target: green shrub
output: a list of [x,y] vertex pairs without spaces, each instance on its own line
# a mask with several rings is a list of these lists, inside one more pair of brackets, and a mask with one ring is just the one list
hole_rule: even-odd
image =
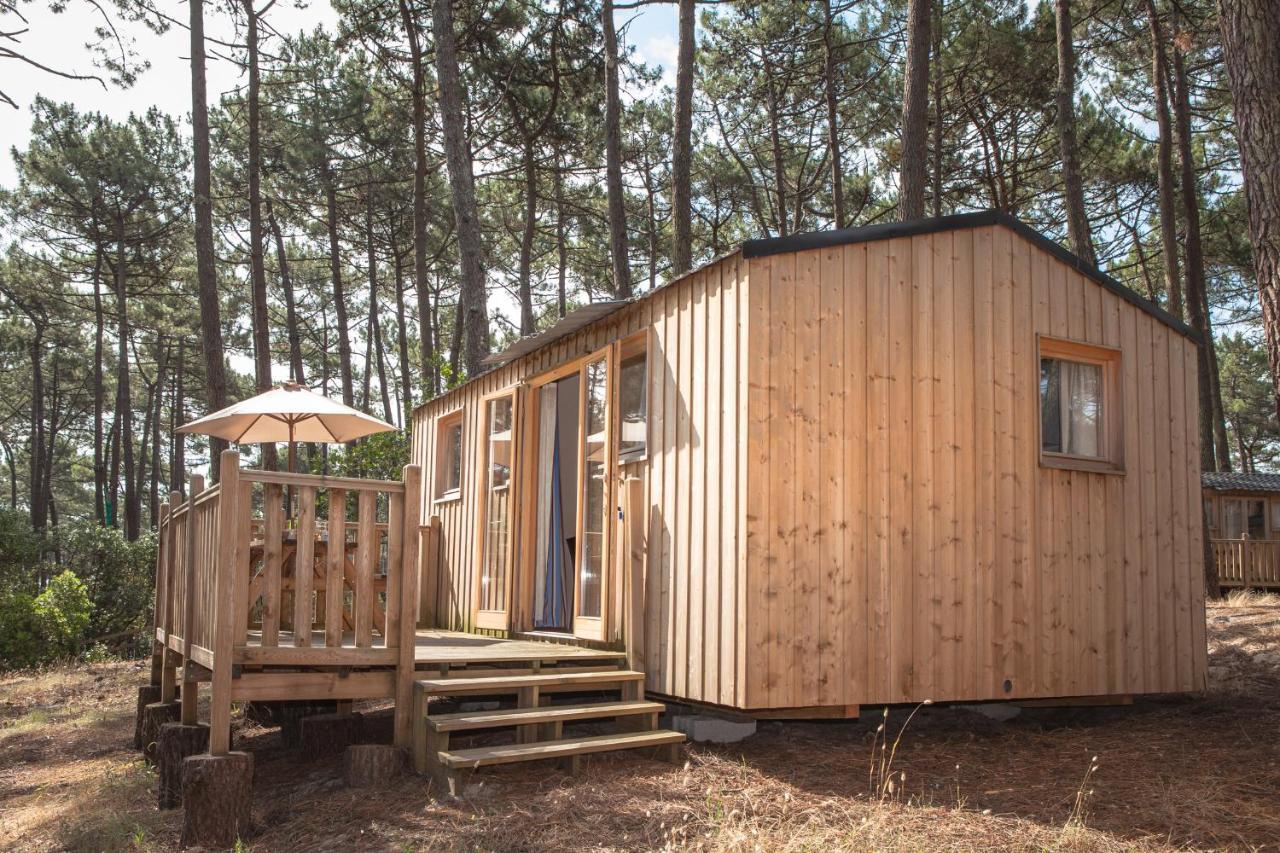
[[60,659],[74,655],[78,650],[91,618],[91,606],[84,582],[70,570],[65,570],[50,581],[46,588],[34,599],[32,607],[38,637],[47,651],[46,656],[50,659]]
[[10,590],[0,592],[0,670],[31,667],[42,662],[44,651],[39,638],[34,611],[34,597],[22,591]]

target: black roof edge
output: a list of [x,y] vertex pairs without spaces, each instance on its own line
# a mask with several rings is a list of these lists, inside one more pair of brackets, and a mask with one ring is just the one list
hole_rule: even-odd
[[1182,321],[1019,219],[1002,211],[992,209],[980,211],[844,229],[801,233],[783,237],[747,240],[742,243],[741,250],[744,258],[755,258],[814,249],[928,234],[949,230],[997,225],[1005,226],[1116,295],[1198,344],[1202,339],[1199,333]]

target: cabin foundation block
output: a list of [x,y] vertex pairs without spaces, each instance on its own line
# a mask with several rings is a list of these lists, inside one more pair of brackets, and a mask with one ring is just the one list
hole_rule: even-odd
[[669,718],[669,724],[673,730],[683,732],[692,742],[733,743],[741,741],[755,734],[757,729],[756,720],[729,719],[711,714],[672,714]]
[[361,720],[359,744],[380,744],[391,745],[394,741],[395,709],[390,708],[380,710],[360,713]]
[[347,747],[344,753],[344,777],[348,787],[363,788],[380,787],[392,782],[402,774],[405,764],[405,756],[402,750],[394,746],[381,744],[357,744]]
[[182,792],[183,763],[188,757],[205,752],[208,748],[209,730],[206,724],[188,725],[170,722],[162,725],[156,747],[156,760],[158,771],[158,806],[161,810],[176,808],[182,804]]
[[309,758],[340,753],[361,741],[361,713],[332,713],[308,716],[301,719],[299,745],[305,756]]
[[142,732],[144,711],[147,705],[158,702],[161,696],[161,689],[160,685],[150,683],[138,686],[137,695],[134,740],[134,748],[139,750],[143,748]]
[[184,847],[195,846],[217,848],[233,847],[238,839],[245,840],[251,831],[251,816],[253,768],[253,755],[235,751],[216,756],[202,754],[184,759],[182,776],[183,824],[181,843]]
[[181,718],[181,702],[176,700],[171,702],[153,702],[146,705],[142,711],[140,736],[142,753],[148,762],[154,763],[156,755],[156,744],[161,728],[165,723],[176,722]]

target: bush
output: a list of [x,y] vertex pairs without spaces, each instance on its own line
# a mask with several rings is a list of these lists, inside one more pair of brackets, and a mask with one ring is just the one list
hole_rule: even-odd
[[33,601],[32,610],[38,637],[47,650],[46,658],[60,659],[72,656],[77,652],[86,629],[90,623],[91,606],[85,585],[72,571],[66,570],[52,579],[43,591]]
[[34,611],[34,597],[22,591],[11,590],[0,593],[0,670],[31,667],[43,661],[43,649],[39,638]]

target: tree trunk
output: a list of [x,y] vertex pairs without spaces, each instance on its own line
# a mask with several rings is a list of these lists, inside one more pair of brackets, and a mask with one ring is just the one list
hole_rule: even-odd
[[328,235],[330,272],[337,330],[341,385],[343,403],[348,406],[354,406],[354,392],[351,347],[341,265],[339,238],[338,233],[336,188],[331,168],[327,163],[322,172],[325,186],[326,206],[326,222]]
[[522,159],[524,178],[525,212],[520,248],[518,275],[518,295],[520,306],[520,335],[532,335],[536,330],[536,322],[533,308],[531,272],[533,247],[537,216],[537,178],[534,145],[536,140],[525,138]]
[[926,180],[929,70],[931,39],[931,0],[909,0],[907,28],[907,52],[904,76],[904,92],[902,129],[900,218],[904,220],[916,219],[924,216],[924,197]]
[[477,375],[483,370],[482,360],[489,353],[487,299],[482,261],[482,246],[479,219],[475,196],[472,155],[465,124],[467,112],[465,95],[460,78],[451,4],[451,0],[433,0],[433,32],[435,37],[439,99],[444,145],[456,223],[461,272],[459,307],[463,325],[462,363],[469,377]]
[[1168,309],[1176,318],[1183,319],[1185,315],[1178,254],[1176,201],[1172,161],[1172,130],[1169,109],[1169,90],[1163,31],[1154,0],[1145,0],[1152,43],[1152,72],[1158,132],[1157,150],[1158,198],[1164,279]]
[[[214,254],[206,74],[206,61],[204,37],[203,0],[189,0],[190,53],[192,97],[193,162],[193,204],[195,215],[195,238],[201,335],[205,364],[206,403],[210,412],[226,406],[226,375]],[[224,440],[213,438],[211,442],[211,458],[216,460],[227,446]],[[211,465],[211,476],[216,480],[219,466]]]
[[154,404],[155,410],[152,420],[151,445],[151,477],[149,487],[149,520],[151,529],[157,529],[160,499],[161,461],[161,424],[164,395],[163,391],[167,375],[169,356],[169,344],[157,345],[157,367],[155,381]]
[[619,53],[614,21],[613,0],[603,0],[601,9],[605,62],[605,107],[606,187],[610,251],[615,296],[620,299],[629,299],[633,292],[631,279],[621,158],[621,106],[619,88]]
[[295,293],[281,227],[275,216],[272,203],[267,199],[266,206],[268,224],[273,235],[276,252],[279,275],[285,301],[286,313],[287,335],[290,363],[290,379],[305,386],[305,371]]
[[412,391],[412,384],[409,373],[410,367],[408,348],[408,335],[403,276],[403,260],[396,244],[393,231],[391,250],[393,261],[396,301],[397,337],[397,353],[400,370],[400,410],[403,417],[398,423],[405,424],[413,406]]
[[427,172],[425,71],[416,20],[407,0],[399,0],[400,15],[408,38],[412,65],[413,83],[412,103],[415,162],[413,181],[413,268],[419,320],[419,339],[423,389],[425,398],[433,397],[439,392],[439,377],[429,320],[430,308],[430,294],[428,285],[426,176]]
[[186,423],[185,400],[186,341],[184,336],[179,336],[177,363],[174,373],[175,381],[174,398],[171,408],[170,432],[173,438],[170,465],[170,491],[185,493],[184,483],[185,479],[185,435],[176,432],[176,428]]
[[1186,300],[1190,324],[1202,337],[1197,353],[1200,443],[1202,471],[1217,471],[1213,426],[1213,397],[1209,354],[1213,345],[1211,331],[1208,327],[1205,296],[1206,280],[1201,243],[1199,209],[1199,192],[1195,176],[1189,85],[1182,51],[1175,42],[1173,54],[1173,109],[1180,169],[1180,190],[1182,206],[1186,268]]
[[674,132],[672,162],[672,227],[671,276],[675,277],[692,268],[692,195],[691,182],[692,160],[692,124],[695,48],[695,0],[679,0],[678,29],[679,33],[674,113]]
[[[248,120],[247,134],[248,138],[249,248],[252,295],[252,336],[253,340],[256,388],[260,393],[272,388],[271,354],[264,252],[264,235],[262,218],[260,120],[260,82],[258,28],[258,17],[253,0],[241,0],[247,18],[246,45],[248,60],[248,85],[247,98]],[[279,466],[275,443],[262,443],[261,448],[262,467],[266,470],[274,470]]]
[[34,334],[30,346],[30,354],[32,366],[31,391],[32,395],[30,455],[29,462],[29,500],[32,528],[37,533],[44,533],[48,523],[48,504],[43,483],[42,469],[45,441],[45,393],[43,371],[43,325],[35,324]]
[[932,55],[931,69],[932,95],[931,145],[933,162],[931,179],[932,183],[930,197],[933,216],[938,217],[942,216],[943,186],[943,95],[941,55],[942,47],[943,15],[943,0],[934,0],[931,25]]
[[1220,21],[1227,74],[1233,100],[1253,254],[1255,277],[1263,315],[1263,326],[1278,415],[1280,411],[1280,43],[1280,4],[1270,0],[1219,0]]
[[128,355],[129,329],[127,307],[127,277],[124,226],[124,218],[118,218],[116,224],[116,304],[118,347],[117,376],[117,420],[120,425],[119,438],[123,454],[121,463],[125,477],[124,514],[124,530],[127,541],[135,541],[140,533],[140,496],[135,479],[134,460],[134,440],[132,426],[132,404]]
[[556,227],[557,261],[557,301],[558,315],[561,319],[566,315],[567,309],[566,301],[567,257],[567,233],[563,187],[562,163],[557,159],[555,175]]
[[93,277],[95,330],[94,351],[94,467],[95,491],[95,517],[101,525],[105,520],[105,506],[106,472],[104,464],[104,411],[105,407],[104,342],[104,316],[101,289],[101,279],[103,260],[101,243],[95,240]]
[[1071,248],[1076,255],[1093,265],[1097,264],[1086,210],[1077,140],[1075,111],[1074,107],[1076,71],[1070,0],[1055,0],[1058,70],[1056,93],[1056,119],[1063,174],[1065,211]]

